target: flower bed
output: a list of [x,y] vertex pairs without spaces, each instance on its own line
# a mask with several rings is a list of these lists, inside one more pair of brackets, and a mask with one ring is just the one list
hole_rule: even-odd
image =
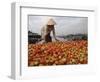
[[57,42],[53,42],[41,44],[29,44],[28,47],[28,66],[41,66],[56,65],[63,65],[78,64],[87,64],[88,62],[88,54],[87,45],[88,45],[86,40],[81,40],[77,41],[73,41]]

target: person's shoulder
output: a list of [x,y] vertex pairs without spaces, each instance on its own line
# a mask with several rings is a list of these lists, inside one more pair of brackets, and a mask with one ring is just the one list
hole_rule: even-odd
[[41,30],[45,30],[46,29],[46,25],[44,25],[41,29]]
[[42,27],[45,29],[48,27],[45,25]]

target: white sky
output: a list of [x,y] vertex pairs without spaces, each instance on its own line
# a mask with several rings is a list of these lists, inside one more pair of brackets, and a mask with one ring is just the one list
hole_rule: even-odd
[[[64,35],[71,34],[82,33],[82,34],[86,33],[87,35],[88,29],[88,18],[86,17],[72,17],[68,16],[64,17],[58,16],[49,16],[54,19],[57,24],[58,25],[55,25],[56,36],[57,35]],[[41,28],[48,22],[47,18],[48,20],[48,16],[38,16],[30,15],[29,18],[28,25],[28,29],[33,32],[35,33],[39,33],[40,35],[41,31]]]

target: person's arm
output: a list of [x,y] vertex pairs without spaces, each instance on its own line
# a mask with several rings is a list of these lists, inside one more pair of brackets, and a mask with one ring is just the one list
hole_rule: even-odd
[[54,39],[58,41],[57,37],[56,39],[55,29],[54,27],[53,31],[53,35]]
[[44,39],[44,27],[42,27],[41,32],[41,39]]

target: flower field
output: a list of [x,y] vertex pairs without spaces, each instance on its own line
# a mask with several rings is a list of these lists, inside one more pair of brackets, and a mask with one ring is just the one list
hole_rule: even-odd
[[87,64],[88,62],[88,45],[87,47],[88,43],[87,40],[79,40],[75,41],[68,41],[62,42],[58,41],[56,42],[52,42],[41,44],[29,44],[28,47],[28,66],[42,66],[57,65],[64,65],[79,64]]

